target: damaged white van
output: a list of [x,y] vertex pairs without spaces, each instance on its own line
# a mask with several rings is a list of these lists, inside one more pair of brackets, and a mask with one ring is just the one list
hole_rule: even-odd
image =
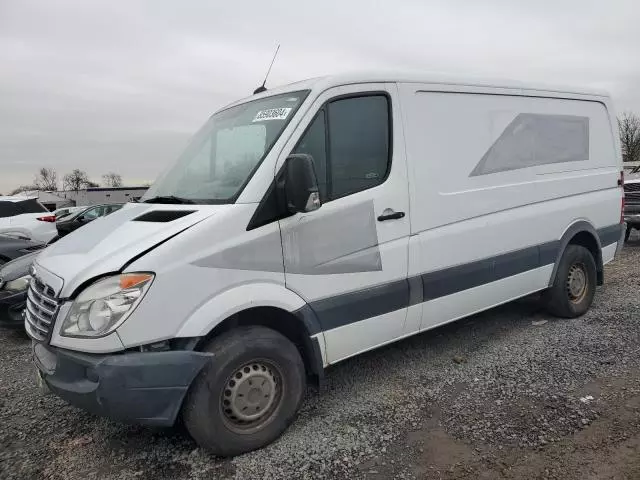
[[217,455],[234,455],[261,447],[276,439],[294,419],[308,381],[321,378],[325,367],[365,351],[535,292],[542,292],[551,313],[564,318],[585,314],[603,277],[603,266],[614,258],[622,238],[622,165],[613,107],[607,93],[502,82],[374,74],[319,78],[264,92],[228,106],[213,115],[178,160],[138,202],[86,226],[47,248],[35,261],[25,319],[40,380],[70,404],[125,422],[169,426],[181,417],[194,440]]

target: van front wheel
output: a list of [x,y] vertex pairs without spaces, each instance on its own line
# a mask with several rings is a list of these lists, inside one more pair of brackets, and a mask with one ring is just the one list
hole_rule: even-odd
[[597,275],[595,261],[590,251],[583,246],[570,244],[562,255],[553,284],[545,293],[547,308],[553,315],[564,318],[572,318],[584,315],[591,305],[595,294]]
[[278,332],[261,326],[248,326],[235,329],[214,338],[204,350],[213,353],[213,357],[194,382],[183,407],[183,419],[188,432],[200,446],[219,456],[233,456],[265,446],[280,436],[293,420],[302,400],[305,386],[305,371],[302,359],[295,345]]

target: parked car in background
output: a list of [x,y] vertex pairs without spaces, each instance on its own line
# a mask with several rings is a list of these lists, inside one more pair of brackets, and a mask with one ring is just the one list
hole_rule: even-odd
[[640,230],[640,167],[635,167],[625,174],[624,189],[625,202],[624,215],[624,219],[626,223],[625,241],[627,242],[633,229],[637,229]]
[[56,235],[55,216],[50,212],[40,203],[36,197],[16,196],[0,196],[0,234],[7,233],[46,243]]
[[31,278],[29,270],[35,258],[40,252],[38,251],[33,251],[22,256],[0,267],[0,327],[22,328],[24,324],[22,313],[26,306],[27,292]]
[[87,208],[86,206],[75,206],[73,207],[66,207],[58,209],[53,212],[56,218],[56,221],[63,217]]
[[14,259],[35,251],[39,251],[46,246],[43,242],[37,242],[9,235],[0,234],[0,265],[4,264]]
[[121,208],[123,204],[109,204],[105,205],[97,205],[85,208],[65,216],[56,221],[56,226],[59,238],[68,234],[86,224],[96,219],[107,215]]

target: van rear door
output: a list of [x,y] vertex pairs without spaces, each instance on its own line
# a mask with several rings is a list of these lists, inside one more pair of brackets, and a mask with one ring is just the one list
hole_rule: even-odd
[[281,226],[286,282],[287,287],[301,295],[315,312],[325,334],[327,361],[331,363],[397,338],[405,333],[409,293],[407,280],[409,215],[407,172],[400,118],[397,112],[397,89],[395,84],[368,84],[339,87],[329,90],[320,95],[301,123],[299,130],[306,129],[295,146],[284,150],[281,161],[290,153],[304,153],[313,156],[323,205],[320,209],[281,220]]

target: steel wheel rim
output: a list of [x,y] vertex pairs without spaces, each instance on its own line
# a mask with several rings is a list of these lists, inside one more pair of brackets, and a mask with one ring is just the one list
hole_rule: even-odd
[[588,278],[585,266],[581,263],[570,266],[566,287],[569,300],[574,303],[580,303],[586,295],[588,288]]
[[239,368],[227,379],[220,397],[220,407],[223,419],[227,427],[234,432],[243,434],[252,433],[261,428],[271,421],[279,407],[283,396],[283,389],[282,374],[280,368],[273,362],[261,359],[246,363]]

